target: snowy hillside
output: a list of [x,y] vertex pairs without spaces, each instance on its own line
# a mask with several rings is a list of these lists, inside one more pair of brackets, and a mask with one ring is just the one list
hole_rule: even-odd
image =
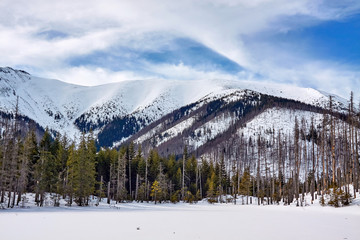
[[[251,121],[247,123],[245,127],[239,130],[238,135],[243,134],[247,138],[251,136],[256,138],[259,133],[261,134],[273,131],[275,129],[285,135],[293,134],[294,128],[295,118],[297,118],[300,125],[303,119],[306,125],[306,129],[310,129],[312,118],[314,126],[322,123],[323,118],[322,114],[305,111],[295,110],[289,109],[271,108],[273,109],[268,109]],[[271,119],[271,121],[268,120]]]
[[[222,97],[240,89],[248,89],[266,94],[299,101],[316,106],[325,107],[328,102],[328,94],[318,91],[314,89],[268,83],[241,81],[215,80],[175,81],[151,80],[126,81],[110,84],[91,87],[81,86],[65,83],[57,80],[47,79],[32,76],[26,72],[9,68],[0,68],[0,111],[7,113],[14,112],[17,98],[19,96],[19,110],[21,114],[34,120],[42,126],[68,135],[72,137],[82,131],[88,131],[92,129],[98,132],[115,118],[131,117],[142,120],[138,125],[140,129],[167,114],[183,106],[199,101],[206,102]],[[346,100],[336,97],[336,106],[340,109],[346,107]],[[168,133],[174,134],[175,128]]]

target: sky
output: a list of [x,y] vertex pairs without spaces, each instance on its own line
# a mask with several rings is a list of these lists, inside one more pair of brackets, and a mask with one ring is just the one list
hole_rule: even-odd
[[350,91],[355,91],[355,97],[360,98],[357,92],[360,88],[360,0],[354,0],[184,0],[180,1],[158,0],[76,0],[49,1],[43,0],[1,0],[0,5],[0,67],[8,66],[27,71],[33,75],[89,86],[135,79],[172,79],[188,81],[199,79],[226,79],[274,82],[314,88],[333,93],[348,98]]

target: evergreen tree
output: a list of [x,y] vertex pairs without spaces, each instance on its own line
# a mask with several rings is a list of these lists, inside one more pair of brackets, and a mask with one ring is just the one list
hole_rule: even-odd
[[247,168],[244,172],[242,176],[240,181],[239,192],[241,195],[246,196],[247,200],[247,205],[248,203],[248,198],[250,195],[251,181],[251,177],[249,168]]
[[160,202],[163,201],[167,200],[169,198],[168,189],[168,185],[166,176],[163,172],[162,168],[162,164],[160,162],[159,169],[159,173],[156,180],[158,183],[160,190],[161,191],[157,194],[157,198]]
[[159,198],[160,195],[161,197],[162,191],[162,190],[160,186],[158,181],[156,180],[155,180],[152,185],[151,188],[151,193],[150,195],[153,199],[155,203],[156,204]]
[[57,168],[55,159],[51,152],[42,150],[41,152],[40,150],[40,156],[35,166],[36,191],[36,197],[35,199],[38,205],[39,206],[43,206],[44,202],[45,192],[49,192],[51,193],[56,192],[56,188],[58,179],[57,174]]
[[127,198],[126,181],[127,183],[126,168],[126,161],[125,154],[123,153],[119,153],[118,158],[116,173],[116,197],[117,201],[123,201]]
[[217,202],[217,198],[216,189],[215,181],[216,177],[215,172],[212,172],[211,177],[207,179],[207,189],[208,187],[207,195],[208,201],[211,203]]
[[36,184],[35,181],[34,172],[35,174],[35,165],[40,157],[38,143],[36,137],[35,132],[32,130],[28,135],[27,139],[25,141],[26,143],[29,147],[29,153],[28,157],[29,161],[29,171],[27,177],[27,186],[26,188],[28,192],[34,192],[35,190],[34,188]]
[[47,128],[40,142],[39,158],[34,166],[35,188],[36,195],[35,200],[38,206],[43,206],[45,198],[45,193],[47,192],[52,193],[56,192],[57,188],[59,166],[54,156],[50,151],[52,145],[50,133],[48,132]]
[[95,187],[95,157],[96,151],[95,142],[91,136],[86,141],[85,135],[83,134],[80,142],[78,150],[71,149],[69,156],[68,164],[67,165],[69,169],[69,185],[71,189],[70,192],[74,194],[75,199],[76,203],[80,206],[88,205],[89,196],[94,193]]

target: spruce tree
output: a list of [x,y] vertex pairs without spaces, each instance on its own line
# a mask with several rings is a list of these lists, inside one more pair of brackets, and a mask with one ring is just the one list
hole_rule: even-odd
[[[95,187],[95,158],[96,152],[95,141],[90,136],[87,140],[84,133],[81,138],[78,150],[70,148],[68,164],[67,164],[69,172],[69,184],[70,190],[69,192],[74,194],[75,199],[76,203],[80,206],[88,205],[89,201],[89,196],[94,193]],[[69,197],[72,198],[72,196]]]
[[151,191],[150,195],[153,199],[155,203],[156,204],[159,198],[160,195],[161,197],[162,191],[162,190],[160,186],[158,181],[156,180],[155,180],[152,185],[151,187]]

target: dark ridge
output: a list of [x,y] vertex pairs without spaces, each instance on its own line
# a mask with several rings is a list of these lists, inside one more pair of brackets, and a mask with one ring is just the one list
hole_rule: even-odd
[[[247,90],[244,98],[233,102],[227,103],[222,99],[218,99],[206,103],[195,111],[189,110],[201,102],[194,103],[176,110],[144,128],[122,144],[126,145],[140,136],[149,131],[161,123],[163,124],[163,128],[159,131],[160,133],[172,127],[182,121],[195,115],[199,116],[191,127],[185,130],[180,134],[173,138],[163,143],[156,148],[161,156],[166,156],[171,153],[175,154],[177,157],[181,157],[185,144],[184,140],[190,136],[195,137],[195,130],[203,124],[211,120],[220,114],[231,114],[236,117],[236,123],[226,131],[197,149],[188,149],[190,154],[193,154],[197,157],[211,149],[230,139],[239,128],[244,127],[246,123],[267,109],[275,107],[298,110],[310,111],[310,112],[331,114],[336,117],[342,120],[347,120],[347,114],[335,112],[332,113],[328,110],[315,106],[307,104],[294,100],[276,97]],[[142,147],[143,150],[154,148],[157,142],[155,137],[160,141],[167,136],[158,133],[150,139],[143,142]]]
[[[15,134],[17,134],[22,137],[26,136],[28,132],[33,131],[35,131],[36,136],[39,141],[45,133],[45,129],[41,126],[35,121],[28,117],[23,115],[18,115],[16,118],[18,122],[19,126],[19,131]],[[6,126],[5,122],[8,121],[8,124],[12,123],[15,119],[15,118],[14,114],[7,113],[2,111],[0,111],[0,120],[3,124],[1,125]]]
[[29,73],[23,70],[20,70],[14,69],[10,67],[0,67],[0,72],[9,73],[12,71],[14,71],[16,73],[20,73],[28,75],[30,75]]
[[91,130],[95,130],[103,127],[110,122],[112,122],[108,119],[104,120],[106,121],[102,121],[99,119],[98,118],[96,123],[90,122],[86,120],[86,114],[83,114],[75,120],[74,123],[78,128],[81,132],[88,132]]
[[122,139],[127,138],[131,136],[140,130],[140,128],[144,126],[146,124],[146,120],[141,118],[136,118],[133,116],[129,115],[121,118],[116,118],[109,123],[105,127],[98,135],[98,147],[110,147],[116,142],[121,140]]

